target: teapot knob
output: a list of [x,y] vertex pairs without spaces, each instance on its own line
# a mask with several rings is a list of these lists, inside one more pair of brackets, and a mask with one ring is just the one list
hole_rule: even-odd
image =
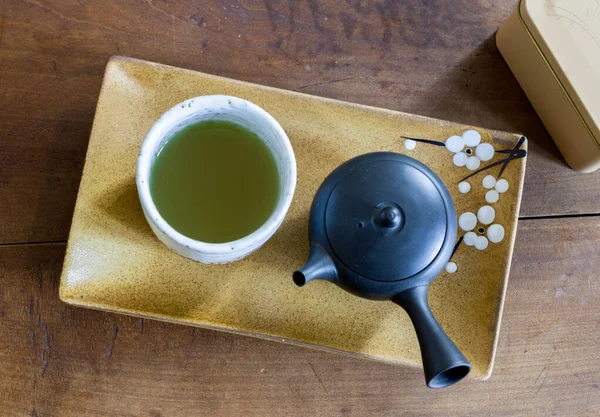
[[404,213],[400,207],[394,203],[388,202],[386,203],[381,203],[376,206],[371,218],[373,226],[382,234],[385,236],[391,236],[396,234],[403,228],[405,221],[405,217]]
[[398,207],[392,205],[382,208],[375,220],[375,221],[379,226],[387,228],[395,228],[399,226],[402,221],[402,215]]

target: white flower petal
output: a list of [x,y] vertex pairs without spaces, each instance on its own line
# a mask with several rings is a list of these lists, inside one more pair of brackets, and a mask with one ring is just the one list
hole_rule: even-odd
[[464,147],[464,142],[462,137],[458,136],[451,136],[445,141],[445,145],[449,152],[456,153],[461,151]]
[[490,190],[486,193],[485,198],[486,202],[491,203],[496,203],[499,199],[499,193],[495,190]]
[[465,194],[469,192],[471,188],[471,186],[469,182],[463,181],[458,184],[458,188],[459,192]]
[[464,236],[463,240],[466,245],[469,246],[474,246],[476,242],[478,236],[473,232],[467,232]]
[[485,176],[482,182],[483,187],[487,189],[492,189],[496,185],[496,181],[495,177],[491,175],[486,175],[488,176]]
[[507,191],[509,187],[509,184],[507,180],[503,179],[502,179],[498,181],[497,182],[495,186],[496,191],[500,193],[503,193]]
[[489,226],[487,230],[487,236],[490,241],[494,243],[498,243],[502,241],[504,237],[505,233],[505,231],[502,225],[498,224],[494,224],[490,226]]
[[482,161],[488,161],[492,159],[495,153],[494,149],[492,145],[488,143],[484,143],[477,146],[475,152],[476,156]]
[[405,149],[410,150],[412,150],[416,148],[416,141],[415,141],[411,139],[405,139],[404,141],[404,145]]
[[466,212],[462,214],[461,214],[458,221],[460,227],[465,231],[469,231],[473,229],[476,225],[477,223],[477,218],[474,213],[470,212]]
[[494,221],[495,217],[495,210],[491,206],[485,205],[480,208],[477,213],[477,218],[482,224],[486,225],[490,224]]
[[468,169],[472,171],[478,169],[480,165],[480,160],[476,156],[472,156],[467,159],[466,166]]
[[474,147],[480,144],[481,140],[481,136],[478,131],[472,130],[466,130],[462,135],[463,141],[464,139],[464,144],[469,147]]
[[467,162],[468,157],[467,156],[464,152],[457,152],[453,157],[453,162],[455,166],[460,167],[465,166]]
[[445,270],[449,273],[455,273],[457,270],[457,264],[454,262],[448,262],[445,268]]
[[486,249],[488,246],[488,239],[484,236],[478,236],[474,246],[475,246],[475,248],[481,251],[482,250]]

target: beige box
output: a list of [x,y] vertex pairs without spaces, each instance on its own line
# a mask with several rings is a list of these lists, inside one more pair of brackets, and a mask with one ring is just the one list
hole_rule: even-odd
[[591,173],[600,167],[600,6],[597,0],[521,0],[517,8],[499,29],[496,38],[498,48],[568,163],[574,170]]

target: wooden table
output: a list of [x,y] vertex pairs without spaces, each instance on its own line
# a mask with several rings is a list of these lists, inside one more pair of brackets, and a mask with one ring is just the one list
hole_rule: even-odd
[[[592,416],[600,410],[600,202],[600,173],[583,175],[572,172],[566,165],[494,45],[494,33],[518,1],[430,0],[392,2],[387,0],[171,0],[0,0],[0,415],[5,416],[315,416]],[[426,390],[420,370],[392,366],[228,334],[69,307],[58,300],[57,289],[67,236],[104,67],[111,54],[130,56],[292,90],[525,134],[531,141],[520,223],[494,373],[488,382],[466,381],[441,391]]]

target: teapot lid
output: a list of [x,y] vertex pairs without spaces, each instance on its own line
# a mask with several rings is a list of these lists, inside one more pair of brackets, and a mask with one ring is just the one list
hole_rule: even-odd
[[439,177],[423,164],[409,157],[392,153],[373,153],[356,158],[339,167],[346,171],[332,188],[326,205],[324,218],[326,234],[334,254],[347,268],[366,278],[377,281],[397,281],[411,277],[422,271],[436,258],[449,234],[450,222],[457,222],[451,198]]

